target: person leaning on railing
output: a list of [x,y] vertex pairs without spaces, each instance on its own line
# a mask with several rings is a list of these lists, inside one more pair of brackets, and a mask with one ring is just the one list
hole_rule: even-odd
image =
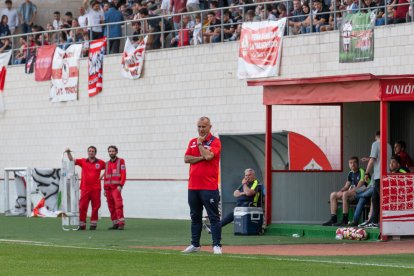
[[[329,16],[329,20],[328,25],[325,25],[320,28],[320,30],[321,32],[334,30],[335,28],[338,29],[339,29],[342,21],[342,12],[340,9],[340,2],[338,1],[336,1],[336,7],[334,7],[334,5],[335,1],[332,1],[329,9],[331,12]],[[335,25],[335,20],[336,22],[336,26]],[[335,19],[335,15],[336,13],[336,17]]]

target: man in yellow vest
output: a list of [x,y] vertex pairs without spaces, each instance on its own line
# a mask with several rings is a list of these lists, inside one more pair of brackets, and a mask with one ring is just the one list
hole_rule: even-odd
[[[245,169],[245,175],[240,186],[235,190],[233,194],[237,199],[237,207],[261,207],[261,202],[259,202],[260,195],[261,191],[261,186],[259,182],[256,178],[255,172],[252,168]],[[234,212],[230,212],[226,217],[222,218],[221,223],[221,227],[225,226],[234,220]]]
[[124,159],[117,157],[118,149],[116,146],[112,145],[108,147],[108,151],[110,159],[106,164],[105,172],[104,177],[104,187],[105,195],[107,199],[108,207],[113,225],[108,229],[113,230],[124,230],[125,223],[123,209],[123,201],[121,192],[126,180],[126,170],[125,163]]

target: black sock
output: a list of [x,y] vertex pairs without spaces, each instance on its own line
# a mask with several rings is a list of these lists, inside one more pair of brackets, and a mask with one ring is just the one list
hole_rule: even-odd
[[348,223],[348,215],[349,214],[345,213],[344,212],[342,221],[346,223]]
[[337,221],[337,215],[335,214],[331,214],[331,221],[334,223],[338,222]]

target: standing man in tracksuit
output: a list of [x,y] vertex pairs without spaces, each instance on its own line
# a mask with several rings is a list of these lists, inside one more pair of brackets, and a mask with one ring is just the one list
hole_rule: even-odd
[[188,185],[188,201],[190,209],[191,223],[191,245],[181,252],[186,253],[191,253],[200,251],[200,240],[202,228],[202,221],[203,205],[206,210],[211,224],[211,228],[213,243],[213,254],[222,254],[221,241],[221,228],[219,210],[218,208],[220,199],[218,187],[219,167],[221,144],[220,140],[210,132],[212,126],[209,117],[200,117],[197,123],[197,127],[199,136],[190,140],[184,158],[184,162],[190,165],[190,173]]
[[[88,149],[88,158],[75,159],[75,165],[82,167],[81,182],[80,187],[81,193],[79,203],[79,230],[86,230],[86,225],[87,211],[89,206],[89,202],[91,202],[92,211],[90,221],[90,230],[96,230],[98,218],[98,212],[101,205],[101,171],[105,169],[105,162],[96,158],[97,148],[91,145]],[[65,152],[66,152],[69,160],[73,162],[73,157],[69,148],[67,148]]]
[[126,180],[126,170],[125,163],[124,159],[117,157],[118,149],[116,146],[112,145],[108,147],[108,152],[110,159],[106,164],[105,172],[104,177],[104,185],[105,195],[107,199],[108,207],[113,225],[108,229],[113,230],[124,230],[125,223],[123,209],[123,201],[121,192]]

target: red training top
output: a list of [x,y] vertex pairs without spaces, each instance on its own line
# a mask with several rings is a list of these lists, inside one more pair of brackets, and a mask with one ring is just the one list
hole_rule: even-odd
[[80,190],[101,190],[100,172],[105,169],[105,162],[96,158],[94,162],[92,162],[88,159],[83,158],[81,159],[76,159],[75,161],[75,165],[79,165],[82,169],[81,180]]
[[[213,159],[208,161],[204,160],[194,164],[190,164],[190,173],[188,185],[188,189],[193,190],[218,190],[219,160],[220,162],[221,142],[217,137],[214,137],[210,132],[206,138],[202,145],[214,154]],[[201,156],[199,149],[197,145],[197,138],[193,138],[195,139],[190,140],[188,147],[185,154],[186,155],[197,157]]]

